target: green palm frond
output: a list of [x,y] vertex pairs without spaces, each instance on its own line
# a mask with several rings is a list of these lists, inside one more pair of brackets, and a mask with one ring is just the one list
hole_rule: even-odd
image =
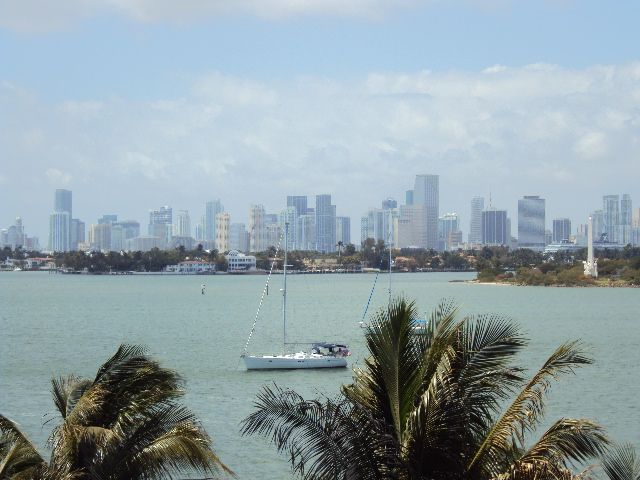
[[41,456],[33,445],[20,430],[16,423],[4,416],[0,415],[0,479],[11,478],[17,478],[18,476],[31,477],[36,473],[45,468],[46,464]]
[[602,462],[602,467],[609,480],[640,480],[640,460],[637,455],[635,449],[629,444],[625,444],[616,446],[606,453]]
[[279,452],[287,452],[291,459],[292,469],[304,478],[334,479],[338,478],[371,479],[389,478],[387,469],[393,467],[396,450],[392,436],[381,430],[378,423],[346,402],[337,402],[327,399],[322,403],[318,401],[306,401],[298,394],[290,390],[265,386],[258,396],[255,405],[257,410],[242,421],[242,435],[257,434],[270,438]]
[[561,374],[573,372],[576,367],[592,363],[591,359],[584,354],[578,341],[562,344],[549,358],[523,389],[486,435],[482,443],[469,463],[468,470],[473,471],[483,470],[487,473],[493,475],[497,474],[494,468],[499,459],[507,456],[512,448],[512,439],[516,439],[521,447],[524,442],[524,435],[533,430],[543,416],[545,405],[545,398],[551,385],[550,381]]

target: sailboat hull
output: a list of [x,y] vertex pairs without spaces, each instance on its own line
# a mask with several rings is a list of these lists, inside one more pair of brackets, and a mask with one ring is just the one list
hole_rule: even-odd
[[345,357],[341,357],[317,355],[283,355],[279,356],[245,356],[244,359],[247,370],[305,369],[330,368],[343,368],[347,366],[347,361]]

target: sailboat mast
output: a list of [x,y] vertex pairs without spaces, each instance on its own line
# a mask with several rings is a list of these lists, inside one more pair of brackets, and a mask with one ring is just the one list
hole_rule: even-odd
[[285,221],[284,244],[284,253],[283,276],[283,305],[282,309],[283,321],[283,353],[287,352],[286,351],[286,312],[287,290],[287,285],[286,281],[287,273],[287,264],[288,242],[288,233],[289,223]]

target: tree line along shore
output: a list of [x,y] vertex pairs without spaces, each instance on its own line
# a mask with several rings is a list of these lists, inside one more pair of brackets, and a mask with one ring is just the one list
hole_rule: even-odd
[[[586,258],[586,249],[573,252],[558,252],[548,256],[528,249],[511,250],[506,247],[484,247],[480,249],[438,252],[431,249],[391,249],[392,272],[441,271],[476,271],[479,282],[519,285],[562,286],[640,286],[640,248],[628,246],[621,250],[596,250],[599,276],[595,279],[584,276],[582,263]],[[224,253],[199,247],[189,251],[183,247],[167,250],[152,249],[146,252],[64,252],[52,253],[49,257],[55,268],[71,271],[93,273],[162,272],[169,265],[174,265],[187,260],[197,260],[214,263],[218,272],[226,272],[228,264]],[[389,248],[383,241],[367,239],[358,251],[353,244],[339,245],[338,251],[325,254],[313,251],[289,251],[288,256],[289,269],[302,272],[362,271],[363,268],[389,271]],[[26,263],[29,258],[42,257],[43,253],[6,247],[0,251],[0,263],[4,263],[11,259],[13,265],[19,266]],[[282,255],[274,246],[265,251],[253,253],[256,258],[256,268],[260,271],[268,271],[274,260],[282,262]]]

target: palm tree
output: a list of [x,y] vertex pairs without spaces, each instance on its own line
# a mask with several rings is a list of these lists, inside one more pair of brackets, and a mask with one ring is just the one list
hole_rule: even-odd
[[4,416],[0,416],[0,479],[42,478],[51,479],[146,479],[172,478],[176,473],[194,471],[209,475],[232,473],[213,452],[211,440],[192,413],[177,401],[183,394],[183,381],[175,371],[164,368],[147,356],[143,347],[122,345],[114,355],[101,366],[93,380],[82,379],[73,375],[52,380],[53,401],[60,416],[59,424],[52,431],[48,443],[52,450],[50,461],[46,462],[13,422]]
[[293,469],[306,478],[376,479],[387,478],[410,479],[566,479],[572,476],[571,461],[581,462],[599,454],[607,441],[600,427],[589,420],[559,419],[533,444],[527,439],[543,418],[546,395],[553,379],[591,361],[576,341],[562,344],[528,381],[524,376],[524,370],[514,364],[514,356],[528,344],[513,321],[496,315],[481,315],[458,319],[458,309],[450,302],[442,302],[431,316],[423,332],[416,331],[416,307],[403,299],[397,299],[375,315],[366,332],[366,342],[370,354],[361,369],[354,369],[354,382],[343,387],[339,396],[333,399],[305,400],[294,392],[276,387],[265,387],[257,398],[255,411],[243,421],[242,434],[259,434],[269,437],[278,450],[289,454]]
[[602,467],[606,475],[609,480],[640,480],[640,460],[637,456],[635,449],[629,444],[624,444],[616,446],[606,453],[603,458]]

